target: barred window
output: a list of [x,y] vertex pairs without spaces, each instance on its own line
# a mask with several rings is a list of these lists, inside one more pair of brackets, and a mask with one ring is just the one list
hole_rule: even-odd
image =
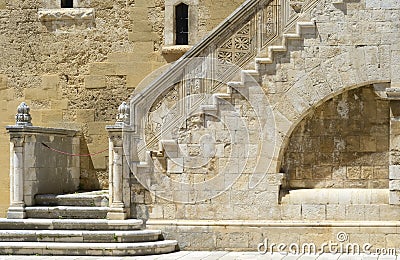
[[189,28],[188,5],[181,3],[175,7],[175,44],[178,45],[188,45],[189,33]]

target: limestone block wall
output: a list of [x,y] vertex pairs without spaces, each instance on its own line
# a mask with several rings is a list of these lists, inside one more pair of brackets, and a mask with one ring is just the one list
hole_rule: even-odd
[[304,188],[388,188],[389,172],[389,106],[388,101],[382,100],[375,94],[372,85],[348,91],[325,102],[310,113],[296,127],[291,136],[285,152],[282,169],[287,175],[289,189]]
[[[162,199],[158,194],[140,190],[139,185],[135,185],[133,190],[139,194],[136,203],[138,216],[149,219],[147,223],[149,227],[167,226],[168,235],[179,239],[186,248],[214,248],[223,249],[234,248],[253,249],[264,237],[277,236],[277,240],[287,237],[287,227],[294,231],[297,241],[310,241],[318,243],[332,236],[340,229],[350,234],[350,241],[369,241],[382,246],[394,245],[388,238],[393,238],[399,232],[392,229],[398,225],[398,205],[389,205],[388,178],[390,142],[390,111],[388,102],[378,98],[374,92],[399,86],[398,62],[400,51],[398,28],[400,4],[393,2],[383,4],[369,0],[335,2],[321,0],[308,14],[316,21],[316,29],[303,34],[304,39],[288,40],[287,49],[281,48],[274,53],[274,61],[270,64],[259,64],[255,71],[251,71],[261,85],[272,108],[276,133],[273,138],[273,144],[267,144],[263,159],[273,159],[264,180],[255,187],[250,187],[249,175],[241,173],[239,179],[223,193],[205,201],[186,203]],[[330,191],[324,194],[317,189],[307,189],[312,200],[304,200],[304,194],[278,194],[284,180],[279,172],[290,171],[289,182],[295,188],[329,188],[336,185],[341,188],[363,188],[354,193],[344,189],[340,193],[331,193],[336,189],[323,189]],[[315,163],[320,168],[299,177],[293,167],[299,162],[299,169]],[[303,229],[311,222],[325,226],[321,230],[314,224],[313,229]],[[298,142],[299,135],[306,140],[301,140],[303,148],[298,148],[293,144]],[[315,155],[307,156],[306,143]],[[311,138],[318,137],[319,144],[313,144]],[[365,228],[361,226],[360,221],[368,221]],[[351,226],[352,221],[358,221],[358,227]],[[201,243],[206,240],[210,242],[206,245]],[[395,148],[392,154],[398,154]],[[296,229],[297,223],[302,228]],[[335,172],[336,167],[342,170]]]
[[[287,50],[275,54],[273,64],[259,65],[259,81],[274,115],[274,123],[275,134],[272,141],[262,140],[265,150],[259,156],[272,162],[265,171],[274,181],[270,181],[266,178],[254,188],[250,188],[249,181],[250,176],[238,168],[229,169],[230,173],[240,175],[239,179],[225,192],[209,200],[187,205],[164,200],[155,194],[140,191],[137,203],[150,203],[148,209],[144,208],[140,216],[144,218],[165,219],[181,218],[190,219],[217,219],[221,217],[231,219],[281,219],[285,216],[301,218],[301,206],[289,207],[279,207],[279,192],[282,179],[277,176],[297,163],[304,172],[306,163],[316,168],[306,180],[293,179],[293,187],[341,187],[384,188],[388,187],[389,117],[389,110],[387,102],[378,100],[370,87],[354,89],[374,83],[388,83],[382,87],[390,87],[390,81],[395,85],[397,74],[391,72],[395,63],[392,55],[396,55],[397,42],[393,39],[389,39],[389,35],[397,39],[394,27],[398,24],[396,8],[400,8],[394,4],[386,9],[367,6],[365,0],[353,3],[333,4],[329,1],[319,1],[309,14],[316,21],[316,29],[311,29],[303,34],[304,39],[288,41]],[[301,150],[300,155],[288,154],[288,161],[284,159],[285,152],[290,153],[294,150],[287,148],[292,136],[297,136],[296,129],[301,129],[308,136],[320,136],[318,145],[305,141],[315,153],[306,156],[318,156],[312,163],[306,160],[313,160],[305,157],[306,149]],[[162,116],[162,110],[168,111],[170,100],[156,106],[160,111],[155,114]],[[321,127],[318,115],[326,117],[328,125]],[[151,137],[152,126],[147,126],[145,135]],[[179,131],[191,133],[187,126],[183,126]],[[239,113],[240,117],[247,117],[241,113],[247,109],[243,105]],[[167,169],[164,174],[169,178],[174,175]],[[364,16],[371,17],[367,22],[360,22]],[[238,157],[237,162],[247,160],[246,156]],[[343,167],[334,173],[334,166]],[[343,149],[341,153],[335,154],[335,149]],[[342,138],[346,143],[342,148],[341,143]],[[265,212],[263,203],[269,206]],[[244,80],[244,87],[250,87]],[[355,28],[360,27],[355,36]],[[339,147],[335,146],[335,137],[337,141]],[[337,174],[342,174],[338,182]],[[282,165],[290,165],[285,169]],[[379,29],[382,25],[386,30]],[[335,96],[331,101],[326,101]]]
[[[392,18],[392,15],[398,16],[396,4],[386,8],[377,8],[366,5],[367,1],[334,5],[328,1],[321,1],[313,12],[315,16],[317,29],[314,36],[308,35],[304,41],[293,41],[290,45],[288,53],[277,55],[274,64],[267,65],[267,69],[271,69],[277,73],[266,73],[262,76],[263,80],[263,86],[275,111],[275,124],[279,133],[277,140],[280,152],[276,160],[275,170],[279,170],[283,160],[283,155],[292,132],[306,115],[332,96],[353,88],[368,85],[372,83],[387,83],[383,88],[398,85],[397,73],[393,70],[398,52],[394,50],[399,47],[395,40],[398,36],[391,28],[397,24],[397,20]],[[357,21],[365,15],[370,18],[364,24]]]
[[[89,9],[70,12],[59,9],[59,1],[46,1],[36,0],[22,1],[1,0],[0,5],[0,123],[0,148],[4,151],[8,151],[8,142],[4,126],[13,124],[16,108],[23,100],[30,106],[34,125],[39,126],[61,127],[78,130],[82,132],[80,153],[84,154],[97,152],[106,149],[108,144],[105,126],[114,123],[116,111],[121,102],[128,100],[134,89],[141,80],[158,67],[167,64],[168,60],[162,54],[164,15],[164,1],[155,0],[117,1],[74,1],[79,7]],[[80,188],[85,189],[107,188],[107,152],[95,156],[81,158],[81,181]],[[199,3],[199,38],[203,36],[243,1],[220,1],[215,8],[210,8],[213,4],[211,0]],[[9,203],[9,182],[8,178],[9,154],[4,152],[0,158],[0,164],[5,170],[0,173],[0,201],[0,214],[4,213]]]

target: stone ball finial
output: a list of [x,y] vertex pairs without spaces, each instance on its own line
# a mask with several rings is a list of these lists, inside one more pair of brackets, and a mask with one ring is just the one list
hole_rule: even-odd
[[129,123],[130,108],[128,104],[125,102],[124,102],[118,107],[118,111],[117,120],[116,124],[120,124]]
[[28,126],[32,126],[31,119],[32,121],[32,118],[29,112],[30,112],[30,107],[24,102],[23,102],[18,106],[17,111],[17,113],[15,117],[16,119],[16,125]]

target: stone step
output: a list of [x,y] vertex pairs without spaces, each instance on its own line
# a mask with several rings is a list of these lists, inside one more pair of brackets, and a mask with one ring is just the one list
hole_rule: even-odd
[[92,231],[94,230],[0,230],[0,242],[13,242],[11,241],[20,242],[64,242],[87,243],[123,243],[146,242],[157,241],[162,239],[161,232],[160,230],[136,230],[130,231],[106,230],[108,231],[100,230]]
[[38,206],[93,206],[97,207],[104,206],[108,206],[108,190],[101,190],[97,191],[85,192],[80,192],[69,194],[59,194],[61,195],[53,194],[39,194],[35,196],[35,204]]
[[345,205],[354,204],[388,204],[389,200],[389,189],[336,189],[332,188],[330,189],[306,189],[290,190],[289,193],[282,197],[281,204],[295,204],[299,205],[304,204],[341,204]]
[[47,218],[51,219],[60,218],[87,219],[105,219],[110,208],[106,207],[101,207],[67,206],[35,206],[31,207],[25,207],[27,218]]
[[163,240],[163,241],[132,243],[70,243],[48,242],[0,242],[0,254],[25,255],[69,255],[74,256],[78,255],[105,256],[121,256],[128,255],[132,256],[168,253],[177,251],[177,241],[173,240]]
[[0,230],[140,230],[143,226],[143,221],[138,219],[117,220],[97,219],[10,219],[0,218]]

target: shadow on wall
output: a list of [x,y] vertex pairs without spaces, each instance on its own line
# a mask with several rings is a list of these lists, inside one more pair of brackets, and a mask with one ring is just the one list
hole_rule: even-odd
[[[80,159],[80,165],[81,169],[79,190],[88,191],[103,189],[108,189],[108,169],[95,169],[91,156],[82,156]],[[89,154],[88,145],[86,139],[82,136],[80,140],[80,154],[85,155]]]
[[287,175],[287,189],[314,188],[388,188],[389,140],[389,101],[380,100],[374,91],[372,86],[366,86],[345,92],[332,98],[316,108],[297,125],[290,138],[284,156],[282,169]]

